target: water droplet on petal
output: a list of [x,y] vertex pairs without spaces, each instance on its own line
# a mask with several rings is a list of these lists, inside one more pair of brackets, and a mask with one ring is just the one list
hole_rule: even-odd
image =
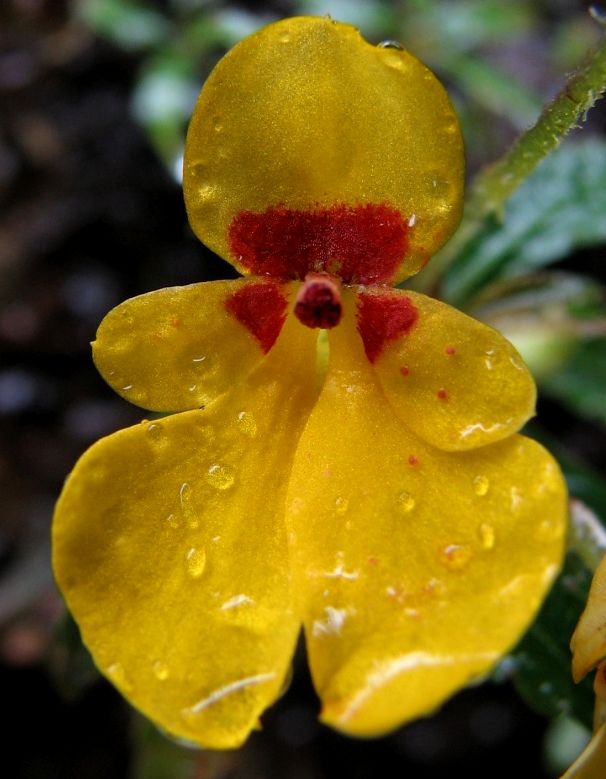
[[377,44],[377,48],[387,49],[391,49],[404,50],[404,47],[397,41],[391,39],[387,39]]
[[255,437],[257,433],[257,426],[256,421],[250,412],[242,411],[237,416],[239,428],[243,434],[251,438]]
[[169,671],[168,666],[164,663],[158,659],[153,665],[153,672],[156,677],[159,681],[165,681],[169,676]]
[[493,548],[495,544],[495,531],[493,526],[487,523],[483,523],[478,527],[478,532],[480,539],[482,545],[484,549],[488,550]]
[[171,513],[166,517],[166,521],[169,525],[169,526],[173,528],[177,528],[179,526],[179,522],[175,514]]
[[232,467],[214,464],[207,471],[206,477],[209,484],[216,489],[221,490],[226,490],[232,487],[235,480],[235,476]]
[[338,515],[343,515],[347,512],[349,505],[348,499],[340,496],[335,499],[335,510]]
[[473,488],[476,495],[481,497],[486,495],[489,489],[490,485],[489,479],[485,476],[479,475],[474,478],[473,483]]
[[146,430],[149,436],[153,438],[157,438],[162,432],[162,425],[158,423],[153,422],[149,423]]
[[204,572],[206,565],[206,552],[202,549],[190,548],[186,554],[186,559],[187,571],[192,578],[199,578]]
[[182,483],[179,493],[179,500],[182,514],[188,526],[193,529],[198,528],[198,519],[194,512],[191,502],[191,486],[187,483]]
[[473,555],[473,551],[470,546],[462,544],[449,544],[443,548],[441,558],[444,565],[451,570],[462,570],[469,562]]
[[415,506],[416,502],[414,497],[409,493],[404,491],[399,494],[396,499],[396,505],[399,511],[405,514],[410,512]]
[[128,691],[132,688],[132,685],[127,678],[124,668],[120,663],[113,663],[108,666],[106,670],[109,677],[120,689]]

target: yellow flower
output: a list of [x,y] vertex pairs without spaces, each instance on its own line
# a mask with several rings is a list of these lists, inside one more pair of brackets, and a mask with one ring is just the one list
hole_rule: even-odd
[[[376,736],[430,711],[469,680],[486,673],[527,627],[560,565],[565,523],[565,488],[557,465],[538,444],[515,434],[533,412],[536,388],[514,347],[492,329],[430,298],[387,286],[417,271],[454,230],[460,217],[463,170],[461,139],[454,111],[441,85],[421,63],[401,49],[368,45],[353,28],[322,18],[295,18],[269,26],[237,45],[216,67],[201,93],[187,139],[184,187],[191,225],[204,242],[250,277],[155,291],[127,301],[106,315],[93,346],[95,363],[108,382],[127,399],[150,410],[181,412],[119,432],[97,443],[83,456],[66,483],[54,520],[54,562],[57,579],[98,666],[133,704],[171,733],[216,748],[239,746],[281,691],[302,624],[323,721],[351,735]],[[328,367],[317,356],[320,329],[328,330]]]
[[577,682],[584,678],[591,670],[597,667],[594,683],[596,702],[594,714],[594,735],[584,751],[561,779],[604,779],[606,772],[606,556],[598,567],[593,579],[586,607],[581,617],[571,640],[573,678]]

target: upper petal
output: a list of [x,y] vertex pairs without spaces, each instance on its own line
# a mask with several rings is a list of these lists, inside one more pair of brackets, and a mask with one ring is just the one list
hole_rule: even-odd
[[361,350],[353,353],[344,328],[330,330],[331,350],[329,374],[297,449],[287,500],[289,538],[314,682],[323,702],[323,719],[344,732],[364,736],[377,735],[428,712],[471,679],[485,672],[516,642],[532,618],[557,571],[563,552],[566,513],[565,486],[557,465],[537,443],[519,436],[469,452],[447,453],[422,441],[394,416]]
[[462,142],[456,116],[444,89],[430,71],[406,51],[369,45],[353,27],[319,17],[288,19],[266,27],[238,44],[216,67],[203,88],[189,128],[184,163],[184,191],[191,225],[201,240],[243,272],[265,273],[283,278],[303,278],[309,270],[326,270],[355,283],[393,281],[416,272],[453,232],[460,218],[463,180]]
[[573,676],[576,682],[581,680],[589,671],[606,658],[606,556],[600,563],[593,577],[587,603],[571,640],[571,649],[573,653]]
[[107,382],[126,399],[144,408],[159,411],[180,411],[202,407],[231,387],[236,377],[242,379],[259,363],[278,337],[286,316],[289,288],[270,280],[254,279],[209,282],[158,290],[127,300],[109,312],[100,325],[93,347],[93,355],[96,366]]
[[215,748],[238,746],[257,723],[260,714],[279,694],[299,630],[299,619],[293,609],[283,513],[285,490],[297,437],[315,397],[314,376],[315,334],[293,321],[287,325],[273,350],[253,374],[203,410],[190,411],[127,429],[98,442],[82,457],[67,482],[56,509],[53,530],[55,574],[99,669],[139,708],[169,733]]
[[[518,352],[499,332],[443,303],[415,292],[376,288],[358,295],[357,312],[358,330],[364,342],[366,354],[395,413],[417,434],[433,445],[449,451],[469,449],[498,441],[518,430],[534,413],[536,390],[532,377]],[[356,339],[351,325],[348,337]]]

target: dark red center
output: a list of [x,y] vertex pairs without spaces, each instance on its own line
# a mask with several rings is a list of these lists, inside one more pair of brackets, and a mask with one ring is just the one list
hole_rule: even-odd
[[340,286],[336,280],[325,274],[315,273],[309,273],[306,278],[297,295],[294,312],[301,323],[311,328],[329,329],[335,327],[342,318],[342,310]]
[[401,213],[386,203],[351,206],[343,204],[307,210],[295,210],[280,206],[271,207],[261,213],[241,211],[233,218],[229,230],[230,246],[233,258],[249,272],[259,275],[268,275],[280,280],[298,279],[303,280],[309,272],[324,272],[337,276],[346,284],[371,284],[392,282],[407,250],[409,225]]

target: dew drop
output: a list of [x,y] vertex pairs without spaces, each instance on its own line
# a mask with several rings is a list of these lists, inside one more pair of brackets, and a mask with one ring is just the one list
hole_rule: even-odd
[[493,526],[487,523],[483,523],[478,527],[478,532],[481,543],[484,549],[488,550],[493,548],[495,544],[495,531]]
[[164,663],[158,659],[153,665],[153,672],[156,677],[159,681],[165,681],[169,676],[169,671],[168,666]]
[[396,499],[396,506],[400,512],[406,514],[413,510],[415,506],[416,502],[414,497],[408,492],[404,491],[399,494]]
[[157,438],[162,432],[162,425],[158,423],[153,422],[148,424],[146,431],[151,438]]
[[338,515],[343,515],[347,512],[349,505],[348,499],[340,496],[335,499],[335,510]]
[[217,132],[221,132],[223,128],[223,125],[221,119],[217,116],[213,121],[213,126],[215,131]]
[[288,33],[284,33],[279,37],[280,42],[285,44],[290,42],[290,34]]
[[191,489],[189,483],[182,483],[179,493],[179,500],[182,514],[188,526],[193,529],[197,528],[199,523],[191,505]]
[[485,476],[479,475],[474,478],[473,483],[473,488],[476,495],[481,497],[486,495],[489,489],[490,485],[489,479]]
[[193,578],[199,578],[204,572],[206,565],[206,552],[202,549],[190,548],[186,554],[187,573]]
[[123,690],[127,691],[132,688],[130,681],[128,680],[123,666],[119,663],[113,663],[108,666],[106,670],[108,675],[116,686]]
[[232,468],[214,463],[207,471],[206,478],[209,484],[216,489],[221,490],[226,490],[232,487],[235,480],[235,476]]
[[176,528],[179,526],[179,522],[175,514],[171,513],[166,517],[166,521],[171,528]]
[[196,364],[199,364],[205,361],[206,360],[206,356],[200,356],[192,358],[192,362]]
[[391,39],[387,39],[377,44],[377,48],[386,49],[391,49],[404,50],[404,47],[397,41]]
[[444,565],[451,570],[461,570],[467,565],[473,556],[473,552],[470,546],[458,544],[449,544],[443,548],[441,558]]
[[239,428],[243,434],[250,438],[254,438],[257,433],[257,426],[256,421],[250,412],[242,411],[238,414],[237,420]]

